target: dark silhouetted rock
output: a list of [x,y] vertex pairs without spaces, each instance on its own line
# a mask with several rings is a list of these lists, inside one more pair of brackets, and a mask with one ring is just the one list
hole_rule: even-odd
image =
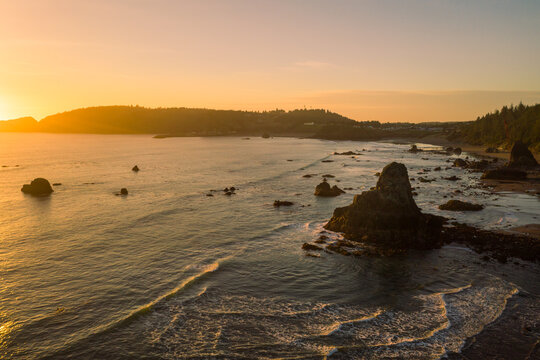
[[294,203],[289,201],[285,201],[275,200],[273,204],[274,207],[289,206],[295,205],[294,204]]
[[330,174],[324,174],[326,175],[322,175],[322,177],[327,178],[335,178],[335,176]]
[[330,163],[335,161],[332,160],[322,160],[321,162],[326,163]]
[[122,195],[128,195],[128,191],[127,188],[121,188],[120,193]]
[[53,183],[53,186],[60,186],[63,184],[61,183]]
[[467,167],[467,162],[465,160],[461,159],[456,159],[453,164],[453,166],[458,167]]
[[226,191],[225,193],[224,191],[224,195],[229,196],[233,195],[234,193],[230,191]]
[[319,246],[307,243],[305,243],[302,245],[302,249],[308,251],[321,251],[324,250],[320,247]]
[[341,152],[343,153],[335,152],[334,151],[333,155],[350,155],[348,156],[355,155],[362,155],[361,153],[357,153],[353,151],[348,151],[346,152]]
[[209,197],[213,197],[214,195],[210,193],[207,193],[206,196]]
[[445,180],[452,181],[456,181],[460,180],[460,178],[454,175],[450,177],[442,178]]
[[328,197],[334,197],[339,195],[345,192],[335,185],[331,187],[325,180],[316,186],[315,193],[313,193],[317,196]]
[[310,178],[313,176],[310,174],[307,174],[303,175],[303,178]]
[[459,147],[453,149],[453,153],[457,155],[461,155],[462,151],[463,150]]
[[267,133],[263,133],[262,138],[266,139],[270,138],[270,135]]
[[419,149],[416,144],[413,144],[408,151],[412,153],[416,153],[422,151],[422,149]]
[[534,157],[526,145],[522,141],[517,141],[512,148],[510,158],[508,165],[510,167],[522,167],[526,168],[539,166]]
[[441,171],[441,167],[436,167],[432,170],[435,171]]
[[375,188],[355,196],[352,205],[335,209],[334,213],[331,219],[324,227],[329,230],[343,233],[347,239],[365,242],[390,248],[401,249],[412,248],[423,249],[440,247],[439,237],[442,227],[443,218],[436,216],[422,213],[414,201],[406,167],[402,164],[394,162],[385,166]]
[[448,202],[444,204],[439,206],[439,209],[443,210],[452,211],[479,211],[483,209],[483,205],[470,203],[461,201],[459,200],[449,200]]
[[138,166],[136,164],[132,169],[132,171],[137,172],[140,170]]
[[47,180],[43,178],[36,178],[29,184],[25,184],[21,189],[22,192],[36,196],[47,195],[51,194],[54,191],[51,186],[48,180]]
[[500,168],[498,169],[488,170],[484,172],[481,178],[483,179],[502,180],[523,180],[527,178],[527,173],[523,171],[514,169],[504,168]]

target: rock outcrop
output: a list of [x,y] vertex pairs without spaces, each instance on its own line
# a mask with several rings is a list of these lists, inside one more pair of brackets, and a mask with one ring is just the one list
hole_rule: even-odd
[[274,207],[289,206],[295,205],[293,204],[295,203],[288,201],[287,201],[275,200],[273,204]]
[[481,179],[504,180],[523,180],[527,178],[527,173],[523,171],[515,169],[505,168],[501,168],[495,169],[485,171],[482,176]]
[[510,167],[518,167],[527,168],[539,166],[536,160],[526,145],[522,141],[517,141],[512,148],[510,158],[508,165]]
[[453,164],[454,167],[467,167],[467,162],[465,160],[461,159],[456,159]]
[[435,248],[441,246],[440,235],[444,218],[422,213],[414,201],[406,167],[399,163],[393,162],[384,167],[375,188],[355,196],[352,205],[335,209],[333,216],[324,227],[329,230],[343,233],[345,238],[394,249],[405,249],[409,248],[424,249]]
[[29,184],[25,184],[21,189],[22,192],[36,196],[48,195],[54,192],[48,180],[41,178],[36,178]]
[[484,208],[482,205],[465,202],[458,200],[449,200],[448,202],[444,204],[439,206],[439,209],[443,210],[452,211],[479,211],[483,209]]
[[315,192],[314,195],[324,197],[333,197],[338,196],[343,193],[345,193],[345,191],[344,191],[335,185],[331,187],[326,180],[323,180],[320,184],[316,186]]
[[412,153],[416,153],[422,151],[422,149],[419,149],[416,144],[413,144],[408,151]]

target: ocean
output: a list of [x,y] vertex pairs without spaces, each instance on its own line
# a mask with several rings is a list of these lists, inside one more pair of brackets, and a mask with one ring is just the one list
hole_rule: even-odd
[[[312,139],[216,137],[155,139],[145,135],[100,135],[0,133],[0,358],[50,359],[262,359],[405,358],[434,359],[460,350],[466,340],[479,333],[502,314],[509,299],[521,293],[537,296],[540,292],[540,270],[538,265],[517,260],[504,264],[481,261],[482,255],[458,245],[430,251],[414,251],[391,257],[357,257],[321,252],[318,257],[306,256],[301,244],[315,240],[335,208],[351,203],[353,196],[375,185],[377,173],[391,160],[406,164],[420,209],[493,230],[539,222],[540,204],[537,197],[510,193],[494,194],[477,186],[478,174],[450,167],[447,155],[407,153],[409,145],[380,142],[326,141]],[[49,197],[35,197],[21,193],[21,186],[39,176],[59,184]],[[475,213],[449,213],[436,208],[452,197],[485,204],[485,209]],[[336,198],[315,198],[313,189],[327,173],[330,184],[353,189]],[[421,175],[437,179],[433,183],[418,183],[418,172],[440,166],[444,170]],[[293,201],[294,206],[274,208],[274,200]],[[336,156],[333,152],[360,151],[358,156]],[[223,188],[237,187],[234,195],[226,196]],[[125,187],[130,193],[126,196],[114,195]],[[461,179],[456,182],[441,179],[454,175]],[[137,164],[140,172],[130,171]]]

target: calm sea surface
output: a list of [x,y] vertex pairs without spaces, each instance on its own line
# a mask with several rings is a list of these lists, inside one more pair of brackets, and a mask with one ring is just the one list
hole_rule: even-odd
[[[540,293],[539,266],[522,262],[503,264],[482,262],[479,255],[457,246],[387,258],[344,256],[322,252],[318,258],[305,256],[300,245],[314,240],[336,207],[351,203],[353,195],[376,185],[376,173],[391,160],[405,163],[412,178],[422,169],[448,165],[445,155],[412,155],[405,151],[409,146],[386,143],[340,142],[285,138],[243,140],[235,137],[154,139],[149,136],[64,135],[0,133],[0,252],[0,358],[192,359],[293,358],[303,359],[407,357],[433,359],[455,350],[500,315],[508,299],[517,292]],[[510,194],[493,195],[473,187],[479,174],[467,174],[457,168],[423,175],[438,181],[428,184],[412,183],[419,195],[416,199],[421,209],[492,229],[539,222],[540,202],[533,196]],[[486,209],[473,215],[438,211],[445,195],[486,204]],[[49,198],[24,195],[19,188],[37,177],[45,177],[52,183],[62,183]],[[336,176],[329,183],[355,189],[337,198],[316,198],[312,193],[324,173]],[[295,207],[276,209],[271,205],[275,199],[294,201]],[[333,156],[333,151],[364,150],[362,156]],[[220,189],[232,186],[238,188],[236,195],[224,196]],[[113,195],[124,186],[130,191],[127,197]],[[455,175],[463,178],[453,183],[440,178]],[[136,163],[142,170],[136,174],[130,170]],[[452,194],[458,187],[464,194]]]

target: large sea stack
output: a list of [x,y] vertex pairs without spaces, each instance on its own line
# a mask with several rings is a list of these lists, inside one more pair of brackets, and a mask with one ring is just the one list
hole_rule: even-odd
[[512,148],[511,153],[510,160],[508,164],[509,167],[517,167],[526,168],[538,166],[538,164],[534,157],[528,148],[524,143],[520,141],[516,141],[516,142]]
[[406,167],[400,163],[393,162],[385,166],[380,176],[375,189],[355,195],[352,205],[335,209],[333,217],[324,227],[329,230],[343,233],[346,239],[369,243],[387,248],[400,249],[412,248],[417,249],[427,249],[439,247],[441,243],[440,235],[442,228],[443,218],[436,216],[422,213],[414,201]]
[[50,195],[54,191],[51,186],[48,180],[41,178],[36,178],[29,184],[25,184],[21,189],[22,192],[36,196]]

